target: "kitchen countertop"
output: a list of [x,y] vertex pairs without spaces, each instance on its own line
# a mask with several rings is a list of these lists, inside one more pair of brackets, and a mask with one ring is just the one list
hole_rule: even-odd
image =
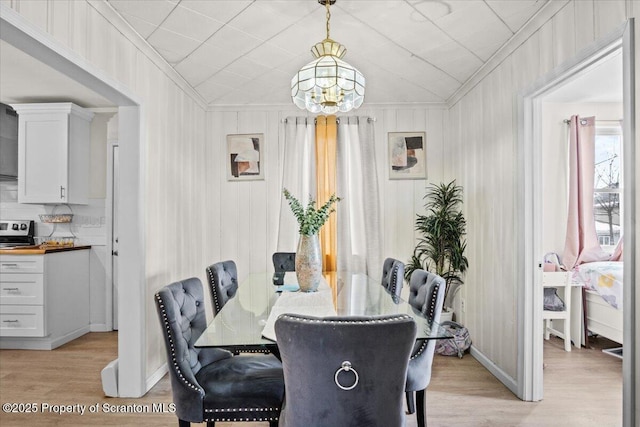
[[26,246],[10,249],[0,249],[0,255],[37,255],[69,251],[90,249],[92,247],[88,245],[84,246],[42,246],[35,245],[31,246]]

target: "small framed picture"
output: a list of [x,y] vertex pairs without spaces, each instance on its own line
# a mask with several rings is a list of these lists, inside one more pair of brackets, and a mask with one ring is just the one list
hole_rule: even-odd
[[389,164],[389,179],[427,179],[426,162],[426,132],[388,132]]
[[227,136],[227,176],[229,181],[248,180],[264,180],[263,165],[261,160],[264,134],[231,134]]

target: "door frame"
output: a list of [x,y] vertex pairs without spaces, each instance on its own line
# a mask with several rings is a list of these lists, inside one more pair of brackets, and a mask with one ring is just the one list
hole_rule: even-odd
[[127,297],[119,296],[119,324],[128,326],[120,329],[118,336],[118,396],[123,397],[140,397],[146,393],[146,282],[145,250],[146,234],[144,218],[145,195],[144,191],[145,169],[145,127],[142,101],[129,88],[111,77],[44,31],[4,4],[0,4],[0,38],[31,56],[106,98],[118,107],[119,125],[118,134],[121,145],[120,156],[120,182],[126,182],[128,186],[121,186],[119,219],[121,237],[120,252],[125,255],[119,261],[119,283],[127,288]]
[[518,330],[518,354],[517,369],[518,397],[527,401],[540,401],[543,395],[542,332],[542,289],[535,285],[540,282],[541,274],[538,265],[541,261],[542,204],[541,177],[542,153],[540,148],[541,120],[541,103],[545,95],[573,79],[615,51],[622,49],[624,74],[623,79],[624,113],[623,138],[625,162],[624,170],[625,190],[625,229],[624,242],[625,258],[631,260],[625,267],[624,282],[624,328],[625,356],[623,360],[623,411],[624,425],[635,425],[636,417],[635,410],[637,378],[636,329],[636,294],[631,284],[636,282],[636,272],[634,264],[636,246],[634,218],[636,214],[635,175],[635,94],[634,21],[633,17],[608,36],[596,41],[573,58],[539,79],[529,88],[517,95],[518,123],[518,189],[521,196],[518,200],[517,211],[522,219],[519,232],[518,259],[519,264],[517,320]]

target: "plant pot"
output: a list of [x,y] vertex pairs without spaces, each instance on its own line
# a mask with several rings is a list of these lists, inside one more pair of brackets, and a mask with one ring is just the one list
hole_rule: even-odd
[[441,312],[440,321],[439,323],[441,324],[445,321],[451,321],[453,320],[454,310],[448,307],[443,307],[443,311]]
[[300,235],[296,254],[295,265],[296,274],[300,290],[304,292],[316,292],[322,278],[322,260],[318,234],[314,235]]

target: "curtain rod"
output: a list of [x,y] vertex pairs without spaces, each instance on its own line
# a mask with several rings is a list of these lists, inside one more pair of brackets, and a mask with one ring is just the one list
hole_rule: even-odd
[[[617,123],[621,121],[623,119],[597,119],[596,122],[615,122]],[[566,119],[562,121],[565,123],[570,125],[571,121],[570,119]],[[580,119],[581,124],[586,124],[586,119]]]
[[[372,117],[366,117],[367,121],[370,122],[376,122],[377,120],[376,118]],[[281,118],[281,123],[287,123],[287,118],[283,118],[282,120]],[[340,122],[340,118],[336,118],[336,123],[339,124]],[[359,118],[361,116],[348,116],[344,118],[348,118],[347,119],[350,117],[355,117]],[[317,124],[317,118],[314,118],[314,123]],[[305,118],[306,120],[306,116],[301,118]]]

